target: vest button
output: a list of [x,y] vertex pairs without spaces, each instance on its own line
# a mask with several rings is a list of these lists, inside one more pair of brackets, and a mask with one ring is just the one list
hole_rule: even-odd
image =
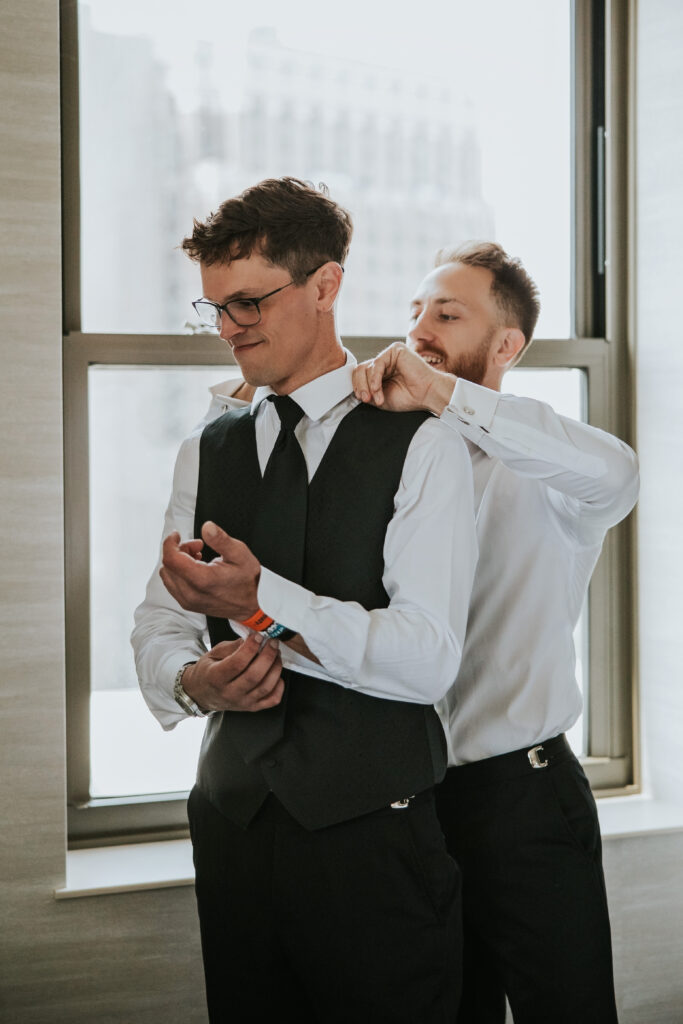
[[267,767],[272,768],[276,767],[278,763],[276,759],[274,758],[267,758],[266,763]]

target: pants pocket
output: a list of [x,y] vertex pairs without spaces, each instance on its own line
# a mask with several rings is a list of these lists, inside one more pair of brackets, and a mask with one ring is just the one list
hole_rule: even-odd
[[589,858],[600,857],[601,845],[599,823],[596,805],[587,779],[578,761],[573,759],[548,769],[548,780],[553,793],[557,809],[574,844]]
[[421,880],[425,892],[439,921],[443,923],[451,916],[455,907],[459,907],[461,895],[461,879],[459,867],[447,851],[444,837],[435,813],[433,801],[410,807],[406,812],[406,827],[409,834],[416,870]]

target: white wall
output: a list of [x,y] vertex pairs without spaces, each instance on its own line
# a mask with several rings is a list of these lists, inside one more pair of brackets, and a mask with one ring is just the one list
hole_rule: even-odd
[[[639,0],[637,26],[637,183],[637,306],[636,329],[637,441],[641,465],[642,490],[638,509],[639,663],[644,782],[647,791],[656,799],[683,806],[683,345],[681,334],[681,295],[683,288],[683,5],[679,0]],[[622,1024],[680,1024],[683,1018],[683,832],[605,841],[606,875],[611,904],[618,993]]]
[[683,6],[679,0],[640,0],[638,42],[638,200],[637,429],[643,488],[639,505],[639,635],[646,780],[660,798],[683,802],[683,327],[682,323],[683,257]]

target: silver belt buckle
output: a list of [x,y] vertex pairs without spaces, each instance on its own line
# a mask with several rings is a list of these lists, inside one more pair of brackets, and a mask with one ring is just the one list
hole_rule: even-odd
[[534,747],[528,750],[527,754],[531,767],[535,769],[543,768],[548,765],[548,761],[546,760],[541,761],[539,755],[543,748],[542,744]]
[[390,804],[391,809],[404,809],[408,808],[411,799],[413,799],[414,795],[410,797],[398,800]]

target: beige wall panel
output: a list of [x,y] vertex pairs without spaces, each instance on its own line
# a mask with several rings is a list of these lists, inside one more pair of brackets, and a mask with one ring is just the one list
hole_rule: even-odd
[[36,910],[32,935],[26,935],[13,949],[12,973],[5,995],[9,998],[7,1016],[0,1014],[3,1024],[172,1024],[203,1024],[206,1020],[196,928],[184,926],[195,922],[194,895],[190,888],[62,901],[32,899]]
[[53,0],[4,1],[0,13],[0,108],[3,114],[0,147],[0,521],[4,524],[0,590],[0,823],[0,1018],[4,1024],[70,1024],[205,1021],[198,932],[191,888],[55,902],[52,893],[64,880],[65,850],[64,648],[63,619],[61,303],[58,4]]
[[60,201],[58,10],[55,2],[4,3],[3,30],[0,36],[0,93],[4,132],[0,149],[0,249],[2,377],[0,472],[0,516],[6,528],[1,570],[0,605],[0,664],[2,668],[2,699],[0,705],[0,760],[4,783],[0,797],[0,841],[3,921],[13,922],[0,941],[12,943],[32,934],[32,921],[48,898],[50,884],[64,876],[64,744],[62,515]]

